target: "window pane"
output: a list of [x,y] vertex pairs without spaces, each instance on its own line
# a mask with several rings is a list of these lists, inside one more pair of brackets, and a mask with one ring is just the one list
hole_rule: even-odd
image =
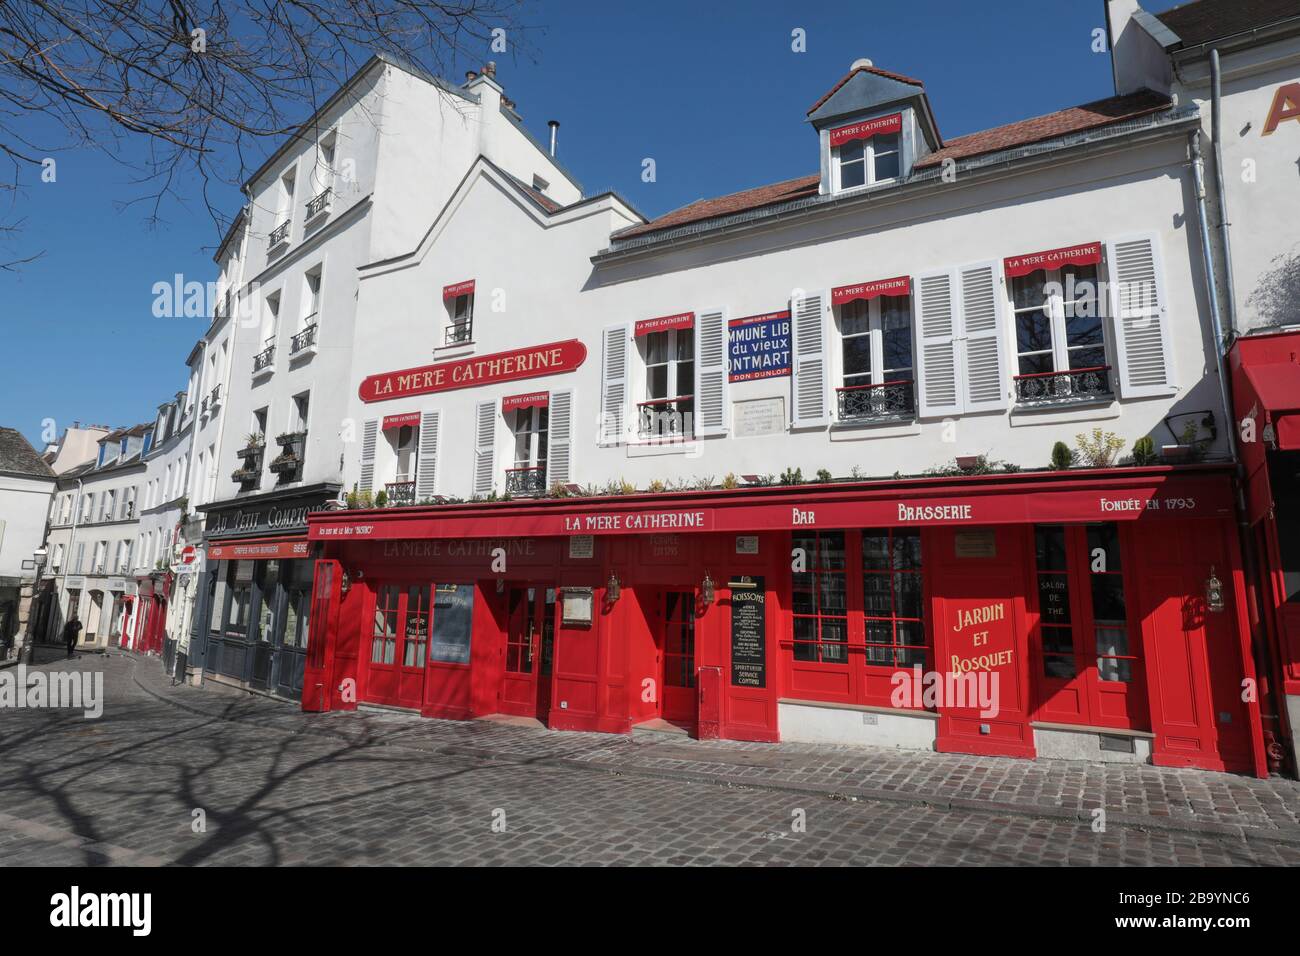
[[1037,525],[1035,529],[1037,567],[1039,571],[1066,571],[1065,530],[1063,526],[1055,525]]
[[1073,679],[1077,674],[1077,670],[1074,657],[1070,656],[1045,656],[1043,660],[1043,668],[1044,676],[1061,679]]
[[795,573],[793,577],[792,594],[792,608],[794,614],[815,614],[817,609],[813,583],[814,577],[813,573]]
[[1035,355],[1024,355],[1019,357],[1018,364],[1019,374],[1024,375],[1051,373],[1055,371],[1052,355],[1048,352]]
[[1122,622],[1126,620],[1125,602],[1122,576],[1117,574],[1097,574],[1091,576],[1091,586],[1094,618],[1098,621],[1115,622]]
[[1088,347],[1079,349],[1071,349],[1069,353],[1070,369],[1098,368],[1106,365],[1105,350],[1101,348]]
[[1043,306],[1047,299],[1044,289],[1046,278],[1045,271],[1037,270],[1024,276],[1014,277],[1011,280],[1013,303],[1015,309],[1029,309]]
[[885,297],[881,299],[882,321],[882,334],[884,358],[883,366],[887,369],[909,369],[913,366],[911,320],[906,298]]
[[666,362],[668,358],[668,349],[667,332],[656,332],[649,334],[646,338],[646,352],[648,364],[657,364]]
[[864,531],[862,536],[863,562],[864,569],[875,570],[888,570],[890,566],[890,554],[888,533],[872,532]]
[[681,329],[676,331],[676,357],[678,361],[688,361],[694,359],[693,340],[693,330],[689,329]]
[[916,618],[922,616],[921,585],[921,575],[913,573],[898,573],[893,576],[895,581],[895,603],[894,612],[898,617]]
[[845,376],[869,374],[872,368],[870,336],[862,335],[843,339],[843,363]]
[[864,610],[867,615],[874,616],[889,616],[892,612],[892,602],[890,586],[891,575],[872,573],[864,575]]
[[1020,353],[1048,350],[1052,349],[1051,324],[1048,315],[1040,310],[1016,314],[1017,346]]
[[1122,563],[1118,526],[1112,523],[1089,525],[1087,529],[1090,569],[1093,573],[1104,572],[1118,572],[1122,570]]
[[903,570],[921,569],[921,540],[918,532],[894,532],[894,559],[893,568]]
[[1128,683],[1132,681],[1132,661],[1126,659],[1098,658],[1098,675],[1101,680]]
[[1127,627],[1111,627],[1097,626],[1095,635],[1096,653],[1100,656],[1118,656],[1122,657],[1129,656],[1129,645]]
[[846,336],[869,333],[869,302],[859,299],[844,304],[841,308],[841,333]]
[[1071,629],[1064,627],[1043,627],[1042,632],[1042,647],[1045,654],[1061,654],[1072,655],[1074,647]]
[[822,613],[842,614],[846,612],[845,584],[845,578],[843,574],[824,573],[820,576],[820,609]]
[[658,366],[647,369],[647,398],[653,399],[669,398],[668,391],[668,366]]
[[1065,321],[1067,342],[1067,346],[1101,345],[1103,343],[1102,322],[1099,317],[1067,316]]
[[875,171],[875,180],[878,181],[895,178],[899,175],[900,157],[898,149],[898,137],[896,133],[884,136],[876,136],[873,142]]
[[844,532],[825,532],[819,535],[819,545],[818,566],[822,568],[841,569],[845,567],[845,545]]

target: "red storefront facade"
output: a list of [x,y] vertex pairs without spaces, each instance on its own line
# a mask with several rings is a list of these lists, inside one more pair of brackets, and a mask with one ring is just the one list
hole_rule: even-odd
[[[1128,744],[1134,754],[1158,764],[1266,774],[1259,703],[1242,699],[1242,682],[1253,678],[1230,468],[1206,465],[1078,471],[485,503],[311,514],[308,538],[319,546],[302,701],[305,710],[348,709],[362,702],[406,708],[430,717],[466,719],[501,713],[535,717],[553,729],[625,733],[644,721],[667,720],[703,737],[764,741],[804,738],[823,718],[895,726],[936,750],[1033,758],[1065,735]],[[978,681],[992,696],[971,696]]]

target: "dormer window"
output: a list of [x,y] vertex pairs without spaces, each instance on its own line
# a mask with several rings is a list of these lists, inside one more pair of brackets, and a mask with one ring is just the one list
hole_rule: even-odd
[[834,189],[838,191],[885,182],[898,178],[901,168],[901,141],[902,113],[894,113],[886,116],[849,124],[831,129],[829,133],[835,177]]

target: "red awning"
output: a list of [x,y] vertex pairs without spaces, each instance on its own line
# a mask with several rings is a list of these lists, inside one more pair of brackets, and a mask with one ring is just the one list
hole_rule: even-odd
[[692,328],[694,323],[694,312],[685,312],[646,320],[636,321],[634,328],[634,337],[639,337],[657,332],[675,329]]
[[546,408],[549,404],[549,392],[539,392],[519,394],[503,397],[501,409],[503,413],[508,411],[535,407]]
[[868,139],[876,135],[901,132],[902,120],[901,112],[837,128],[830,130],[830,147],[837,147],[850,140]]
[[1140,520],[1157,524],[1169,520],[1231,518],[1234,507],[1228,470],[1204,467],[1187,474],[1166,469],[1103,469],[1088,474],[983,476],[961,479],[919,479],[861,484],[724,490],[666,496],[651,494],[516,502],[370,511],[314,512],[308,518],[310,539],[344,543],[400,539],[712,532],[746,534],[762,531],[869,527],[984,526],[1002,524],[1069,523]]
[[1265,415],[1265,420],[1256,424],[1261,432],[1257,437],[1278,450],[1291,451],[1300,449],[1300,365],[1292,362],[1269,362],[1258,364],[1247,364],[1242,367]]
[[911,289],[910,276],[899,277],[834,288],[832,292],[832,305],[839,305],[858,299],[868,300],[881,296],[910,296]]
[[310,543],[304,538],[280,538],[278,539],[247,539],[210,542],[207,546],[206,553],[209,560],[259,560],[305,558],[310,557]]
[[382,420],[381,430],[385,431],[398,428],[405,426],[415,426],[420,424],[421,412],[414,412],[404,413],[385,416]]
[[474,293],[475,289],[475,280],[472,279],[445,286],[443,287],[443,298],[446,299]]
[[1101,242],[1092,242],[1074,246],[1061,248],[1006,258],[1003,263],[1006,277],[1019,277],[1041,269],[1057,269],[1067,264],[1080,265],[1100,264],[1102,253]]

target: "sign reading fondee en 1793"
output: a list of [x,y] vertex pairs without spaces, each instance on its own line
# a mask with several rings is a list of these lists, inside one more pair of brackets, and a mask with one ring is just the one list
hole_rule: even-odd
[[733,686],[764,688],[766,671],[765,593],[763,577],[743,577],[731,582],[731,682]]

